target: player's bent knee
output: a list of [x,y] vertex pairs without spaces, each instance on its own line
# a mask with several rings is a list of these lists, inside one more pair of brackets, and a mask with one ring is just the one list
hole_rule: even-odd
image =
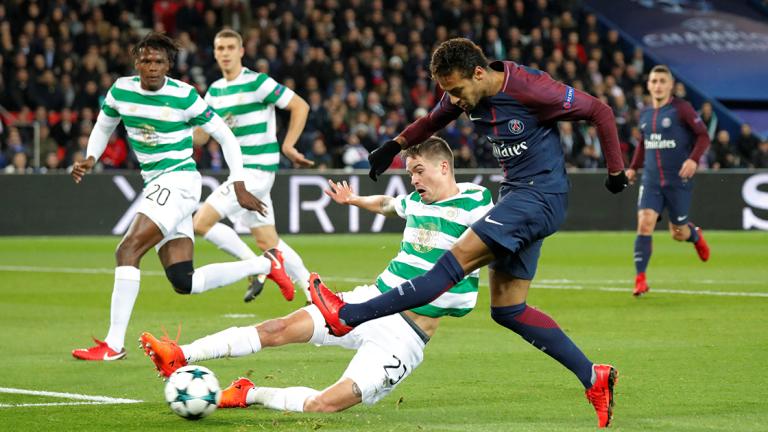
[[124,239],[118,246],[115,252],[115,258],[118,263],[132,262],[137,260],[141,258],[141,249],[140,244],[137,240],[131,239]]
[[171,283],[175,291],[180,294],[190,294],[192,289],[192,277],[194,270],[192,261],[186,261],[173,264],[165,268],[166,276]]

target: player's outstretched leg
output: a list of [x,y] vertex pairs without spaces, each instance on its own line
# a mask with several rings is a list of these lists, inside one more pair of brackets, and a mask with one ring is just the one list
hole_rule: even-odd
[[270,279],[277,283],[284,298],[289,301],[292,301],[295,295],[295,288],[290,278],[286,272],[284,261],[281,251],[275,248],[273,248],[264,252],[263,256],[267,258],[271,261],[271,269],[267,276]]
[[596,412],[598,419],[598,427],[608,427],[613,417],[614,395],[614,387],[618,379],[618,372],[612,365],[596,364],[593,367],[594,384],[584,392],[588,400],[593,406]]
[[246,398],[249,390],[255,387],[254,383],[246,378],[242,377],[233,381],[226,389],[222,390],[221,397],[218,407],[221,408],[244,408],[248,406]]
[[188,365],[183,352],[175,340],[172,340],[165,336],[160,339],[148,332],[143,332],[140,337],[140,348],[144,350],[146,355],[150,357],[161,376],[168,377],[176,370],[186,365]]
[[342,336],[350,332],[354,328],[343,323],[339,317],[339,311],[346,303],[323,284],[317,273],[311,273],[309,281],[309,286],[312,302],[321,312],[331,333],[336,336]]
[[701,261],[705,262],[708,261],[710,254],[710,250],[708,245],[703,235],[703,230],[699,227],[694,225],[693,223],[689,222],[688,225],[690,229],[691,233],[687,241],[693,243],[696,251]]

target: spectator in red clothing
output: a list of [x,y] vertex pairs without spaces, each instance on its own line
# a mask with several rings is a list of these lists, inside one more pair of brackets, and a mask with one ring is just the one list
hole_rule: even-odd
[[123,168],[128,154],[126,140],[113,133],[100,160],[105,169],[119,169]]
[[162,23],[163,28],[170,34],[174,34],[176,30],[176,14],[180,6],[179,2],[172,0],[158,0],[154,2],[153,9],[154,21]]

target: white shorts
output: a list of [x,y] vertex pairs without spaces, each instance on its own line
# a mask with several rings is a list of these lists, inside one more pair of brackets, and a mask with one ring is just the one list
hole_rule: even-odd
[[231,181],[223,183],[209,195],[205,202],[212,206],[222,217],[227,217],[234,223],[239,223],[249,228],[253,228],[270,225],[275,225],[273,206],[270,194],[275,178],[275,172],[252,169],[247,169],[246,173],[245,182],[246,189],[266,205],[266,217],[255,211],[250,211],[241,207],[238,202]]
[[[363,323],[345,336],[337,337],[330,334],[326,328],[324,319],[316,306],[311,305],[304,308],[311,316],[314,322],[314,333],[309,343],[326,346],[339,346],[357,351],[342,376],[356,382],[362,393],[362,403],[369,405],[374,404],[386,396],[422,362],[425,343],[416,332],[400,314],[387,316]],[[365,285],[341,294],[344,300],[351,303],[360,303],[381,294],[374,285]]]
[[163,239],[154,247],[158,251],[164,244],[173,239],[186,237],[194,240],[194,233],[192,215],[196,209],[201,195],[201,174],[196,171],[175,171],[161,175],[146,185],[142,191],[143,198],[138,207],[137,212],[145,215],[157,225],[163,234]]

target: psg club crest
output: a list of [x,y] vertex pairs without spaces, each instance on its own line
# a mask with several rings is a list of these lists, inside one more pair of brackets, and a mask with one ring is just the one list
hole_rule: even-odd
[[515,135],[517,135],[521,134],[524,130],[524,126],[523,122],[517,119],[513,119],[508,122],[508,128],[511,133]]
[[662,125],[662,127],[666,128],[670,126],[671,124],[671,119],[667,117],[663,118],[661,123]]

